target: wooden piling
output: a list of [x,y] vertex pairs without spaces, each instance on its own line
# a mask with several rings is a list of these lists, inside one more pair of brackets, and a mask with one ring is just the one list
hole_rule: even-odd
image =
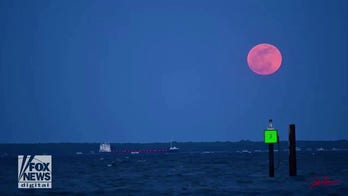
[[272,143],[273,144],[269,144],[269,177],[274,177],[274,144]]
[[295,176],[297,175],[296,152],[296,141],[295,130],[295,126],[294,124],[290,124],[289,127],[289,176]]

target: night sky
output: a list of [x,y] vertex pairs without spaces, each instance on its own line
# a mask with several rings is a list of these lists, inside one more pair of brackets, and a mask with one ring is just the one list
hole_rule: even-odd
[[[267,127],[269,118],[273,118],[274,126],[279,129],[280,140],[287,140],[289,124],[296,123],[297,140],[325,140],[348,139],[348,1],[342,0],[290,1],[268,0],[194,0],[113,0],[107,1],[73,0],[0,0],[0,142],[125,142],[215,141],[238,141],[242,139],[257,141],[263,140],[263,130]],[[257,75],[249,69],[246,59],[249,50],[258,43],[269,43],[274,45],[282,52],[283,61],[279,71],[269,76]]]

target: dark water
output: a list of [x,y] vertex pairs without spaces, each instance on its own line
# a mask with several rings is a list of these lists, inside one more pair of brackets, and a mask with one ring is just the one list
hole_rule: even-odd
[[[240,153],[233,151],[218,151],[214,152],[184,151],[177,153],[142,153],[138,154],[120,153],[109,153],[103,154],[90,152],[79,155],[72,153],[52,153],[53,188],[49,190],[36,189],[26,190],[17,190],[17,154],[3,153],[0,159],[1,168],[0,179],[0,195],[53,194],[72,194],[113,195],[348,195],[348,151],[326,151],[320,152],[313,149],[297,152],[298,176],[294,177],[288,177],[288,153],[281,150],[279,154],[275,152],[276,173],[274,178],[268,177],[268,152],[262,152]],[[317,178],[322,179],[326,176],[332,180],[336,180],[339,184],[331,185],[319,185],[310,190],[310,186]],[[86,144],[85,149],[90,149],[92,144]],[[246,146],[240,146],[242,150]],[[278,165],[278,154],[279,156],[279,168]],[[4,151],[4,145],[1,150]],[[46,151],[50,153],[51,149]]]

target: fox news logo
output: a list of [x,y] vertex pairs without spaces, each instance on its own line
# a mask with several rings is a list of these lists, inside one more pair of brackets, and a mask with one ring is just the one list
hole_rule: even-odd
[[18,188],[30,189],[31,188],[52,188],[52,162],[51,155],[18,155]]

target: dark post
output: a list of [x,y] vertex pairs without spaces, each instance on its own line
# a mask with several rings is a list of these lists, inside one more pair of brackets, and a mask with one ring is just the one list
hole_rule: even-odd
[[274,144],[269,144],[269,177],[274,177]]
[[295,126],[294,124],[290,124],[289,127],[289,176],[296,176],[297,174],[296,157],[296,143],[295,130]]

